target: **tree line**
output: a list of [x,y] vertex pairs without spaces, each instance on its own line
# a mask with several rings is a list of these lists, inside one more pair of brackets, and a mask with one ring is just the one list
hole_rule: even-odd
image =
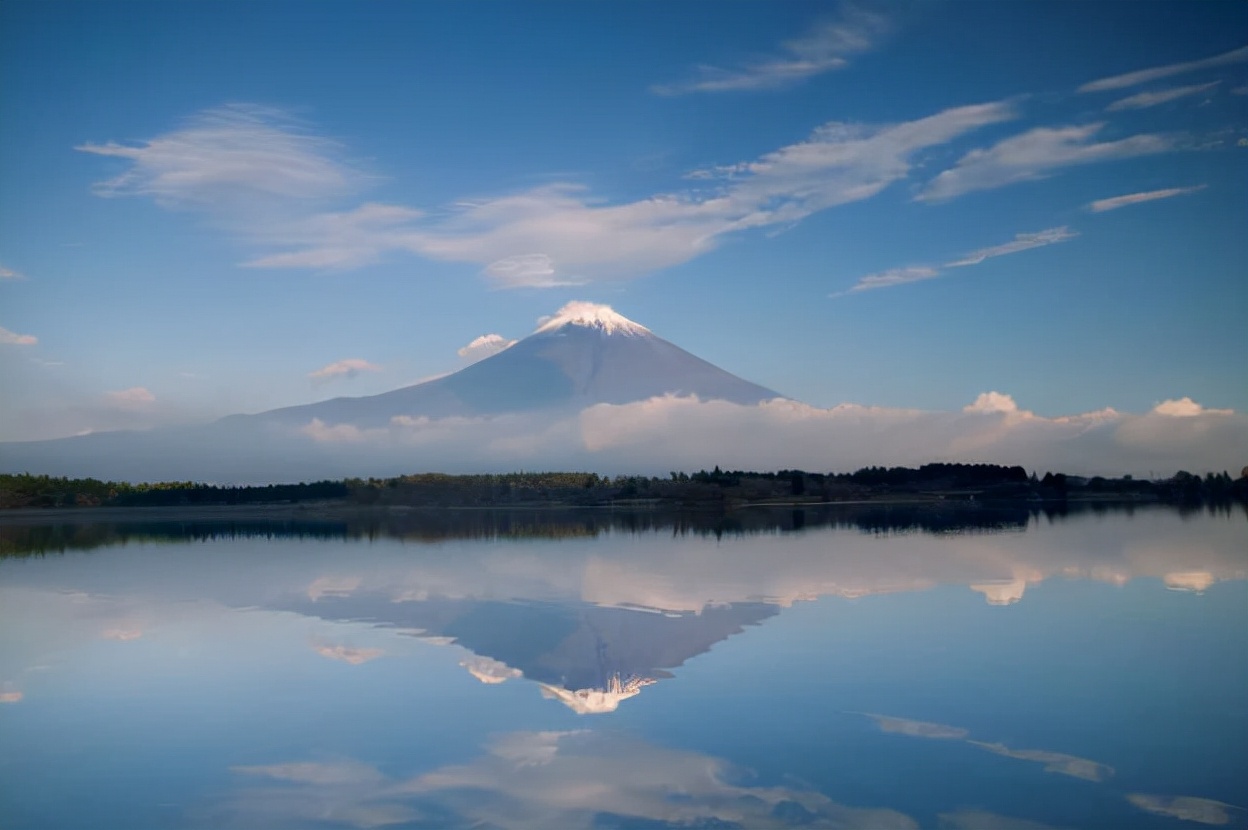
[[502,506],[560,504],[579,506],[623,503],[693,505],[778,501],[808,503],[900,498],[1062,501],[1068,499],[1110,499],[1188,503],[1248,502],[1248,475],[1233,480],[1227,472],[1198,475],[1183,471],[1161,480],[1072,476],[1060,473],[1030,474],[1022,467],[987,464],[932,463],[917,467],[865,467],[851,473],[823,473],[784,469],[774,472],[703,470],[691,473],[673,471],[667,476],[607,476],[585,472],[525,472],[459,475],[424,473],[392,477],[253,486],[226,486],[194,482],[132,483],[24,474],[0,474],[0,508],[196,506],[334,502],[362,505],[457,506]]

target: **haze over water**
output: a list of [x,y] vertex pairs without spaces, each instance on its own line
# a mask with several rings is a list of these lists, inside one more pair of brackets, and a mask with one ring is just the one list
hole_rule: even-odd
[[1242,510],[1182,512],[1160,508],[1045,514],[1025,508],[962,510],[877,508],[738,513],[734,519],[597,512],[458,513],[338,522],[175,522],[115,525],[0,524],[0,828],[703,827],[986,828],[1245,827],[1248,796],[1248,519]]

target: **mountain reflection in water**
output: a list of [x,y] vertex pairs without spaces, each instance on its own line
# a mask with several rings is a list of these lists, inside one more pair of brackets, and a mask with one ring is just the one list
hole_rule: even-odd
[[[88,826],[85,820],[17,821],[59,810],[37,794],[77,759],[133,743],[137,757],[158,758],[162,739],[180,760],[142,767],[182,812],[137,821],[113,802],[139,798],[136,781],[80,796],[92,815],[122,810],[98,826],[293,827],[1000,827],[1232,825],[1242,819],[1244,748],[1219,741],[1243,728],[1245,612],[1234,604],[1248,578],[1248,519],[1240,510],[1181,513],[1169,508],[1041,510],[1033,506],[867,505],[817,509],[758,509],[723,515],[528,510],[368,513],[315,520],[208,519],[125,522],[0,520],[0,625],[14,633],[0,648],[0,724],[13,751],[0,748],[0,777],[15,782],[0,803],[0,826]],[[986,794],[977,781],[1019,782]]]

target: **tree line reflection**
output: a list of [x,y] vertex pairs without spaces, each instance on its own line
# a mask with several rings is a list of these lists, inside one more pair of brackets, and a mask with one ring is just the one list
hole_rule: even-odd
[[925,533],[956,534],[1023,532],[1034,522],[1056,523],[1078,515],[1132,515],[1142,511],[1173,511],[1184,517],[1201,514],[1248,519],[1248,505],[1212,504],[1192,507],[1091,502],[1051,503],[1002,502],[978,504],[963,502],[926,502],[917,504],[867,504],[808,507],[752,507],[729,512],[597,509],[347,510],[322,516],[313,511],[295,510],[296,518],[276,510],[274,516],[239,519],[218,516],[186,519],[170,516],[141,520],[101,520],[98,514],[49,514],[47,519],[27,513],[14,522],[0,514],[0,557],[39,556],[130,544],[157,543],[190,543],[245,539],[334,540],[367,541],[390,539],[421,544],[457,540],[554,540],[598,537],[605,534],[693,536],[714,537],[795,533],[813,529],[849,529],[871,534]]

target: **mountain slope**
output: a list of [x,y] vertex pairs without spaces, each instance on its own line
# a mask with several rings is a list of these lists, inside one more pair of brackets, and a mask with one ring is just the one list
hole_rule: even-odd
[[362,428],[385,426],[394,416],[431,417],[488,415],[569,407],[580,408],[599,403],[622,404],[671,393],[750,404],[783,396],[729,373],[689,353],[603,305],[571,302],[530,336],[503,351],[448,376],[374,396],[343,398],[275,410],[248,417],[291,425],[304,425],[316,419],[328,424],[349,424]]
[[[540,433],[552,424],[575,422],[575,413],[594,404],[625,404],[671,393],[749,405],[783,396],[732,375],[670,343],[605,306],[571,302],[528,337],[499,353],[442,378],[373,396],[335,399],[248,415],[233,415],[205,425],[170,427],[142,432],[104,432],[47,441],[0,444],[0,471],[142,481],[191,479],[224,482],[259,483],[363,475],[393,475],[425,469],[489,472],[516,469],[517,463],[538,463],[552,467],[592,466],[585,442],[575,433],[545,442],[539,458],[526,456],[523,462],[498,450],[496,443]],[[437,419],[473,418],[471,431],[454,421],[439,423]]]

